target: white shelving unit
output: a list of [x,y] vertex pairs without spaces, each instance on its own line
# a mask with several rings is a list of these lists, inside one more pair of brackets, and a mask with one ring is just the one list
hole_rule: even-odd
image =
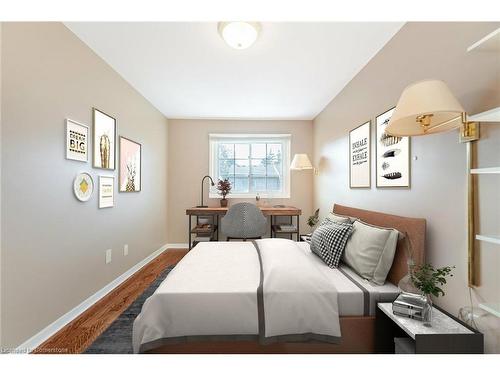
[[482,235],[478,234],[477,236],[476,234],[476,239],[482,241],[491,243],[498,244],[500,245],[500,236],[498,235]]
[[467,48],[467,52],[496,52],[500,51],[500,28],[487,35],[483,38],[478,41]]
[[471,169],[471,174],[500,174],[500,167],[491,167],[487,168],[479,168]]
[[[475,43],[470,46],[467,50],[467,52],[482,53],[489,52],[495,54],[500,53],[500,28],[498,28]],[[480,113],[469,116],[467,120],[482,123],[500,123],[500,106]],[[496,302],[494,303],[485,303],[479,304],[479,308],[499,318],[500,318],[500,302]],[[470,170],[470,173],[474,175],[485,174],[500,174],[500,167],[490,167],[486,168],[475,168]],[[477,234],[475,238],[477,240],[500,245],[500,235],[493,235]]]
[[500,107],[497,107],[480,113],[469,116],[468,119],[469,121],[480,122],[500,122]]
[[483,304],[479,304],[479,308],[499,318],[500,318],[500,303],[487,303]]

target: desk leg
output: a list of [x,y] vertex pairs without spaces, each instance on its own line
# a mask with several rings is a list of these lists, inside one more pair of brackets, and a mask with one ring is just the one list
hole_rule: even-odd
[[191,249],[191,215],[189,215],[188,220],[189,220],[188,223],[188,231],[189,243],[188,241],[189,246],[188,246],[190,251]]
[[299,215],[296,216],[297,226],[297,242],[301,241],[300,240],[300,222],[299,217],[300,219]]
[[268,216],[270,217],[270,238],[273,238],[273,215]]
[[219,215],[216,215],[216,221],[217,225],[216,234],[216,240],[219,241],[219,234],[220,230],[219,219]]

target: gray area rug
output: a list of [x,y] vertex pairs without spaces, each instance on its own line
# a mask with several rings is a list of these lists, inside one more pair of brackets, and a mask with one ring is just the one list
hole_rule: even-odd
[[87,354],[133,354],[132,341],[132,329],[134,320],[141,311],[143,305],[147,298],[152,295],[175,265],[173,265],[166,268],[140,296],[97,338],[87,349],[84,353]]

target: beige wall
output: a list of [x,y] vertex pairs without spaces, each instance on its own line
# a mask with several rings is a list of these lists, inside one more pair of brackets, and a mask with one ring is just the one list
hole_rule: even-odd
[[[61,23],[4,23],[2,38],[2,142],[1,146],[2,176],[2,305],[2,347],[15,347],[48,325],[167,242],[167,122],[164,116],[154,108],[102,60],[98,57]],[[115,208],[97,209],[97,187],[90,201],[84,204],[76,200],[72,191],[73,179],[78,172],[89,171],[97,185],[99,174],[118,176],[118,171],[110,172],[91,168],[91,164],[65,160],[65,119],[70,118],[91,126],[91,109],[94,105],[117,118],[117,135],[124,135],[143,144],[142,193],[115,193]],[[113,262],[105,265],[105,249],[113,248]],[[123,244],[129,244],[129,256],[123,256]]]
[[[200,204],[201,180],[204,175],[209,174],[209,133],[266,133],[291,134],[291,158],[296,153],[306,153],[312,158],[312,121],[248,121],[226,120],[175,120],[169,119],[169,140],[168,153],[169,177],[168,214],[169,226],[168,233],[169,243],[188,243],[188,237],[187,230],[188,220],[185,212],[186,208]],[[312,213],[312,171],[291,171],[291,199],[273,199],[271,203],[293,205],[303,209],[303,213],[301,217],[302,234],[307,232],[305,220]],[[220,205],[217,199],[208,199],[208,181],[205,181],[205,202],[212,206]],[[251,199],[233,199],[228,195],[229,204],[241,201],[255,201]]]
[[[494,54],[464,52],[468,46],[498,27],[500,23],[408,23],[397,34],[314,120],[314,137],[315,163],[320,165],[320,175],[314,180],[315,203],[324,213],[336,202],[357,207],[409,216],[422,217],[428,219],[427,260],[436,265],[456,265],[457,269],[446,290],[447,294],[436,302],[456,315],[459,308],[468,304],[467,274],[465,145],[457,143],[457,132],[424,137],[415,137],[411,140],[412,156],[418,159],[411,162],[412,174],[411,189],[376,189],[375,184],[375,161],[372,152],[372,189],[348,189],[348,131],[395,105],[403,89],[412,82],[428,78],[442,79],[446,82],[469,113],[475,113],[500,105],[500,57]],[[500,302],[500,252],[497,245],[483,246],[480,255],[482,285],[473,292],[475,301]],[[481,218],[482,228],[497,234],[500,226],[499,180],[494,176],[480,177],[482,206]],[[488,124],[482,127],[482,139],[480,143],[479,163],[484,166],[500,166],[500,153],[497,148],[500,141],[500,126]],[[480,318],[482,328],[487,334],[487,351],[500,353],[500,319],[490,317]]]

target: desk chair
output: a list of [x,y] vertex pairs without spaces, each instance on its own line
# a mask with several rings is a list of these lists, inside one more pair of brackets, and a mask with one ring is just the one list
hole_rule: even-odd
[[227,241],[234,239],[241,239],[245,241],[248,239],[259,239],[266,233],[267,221],[259,208],[253,204],[244,202],[236,204],[230,207],[225,216],[221,220],[221,230],[227,237]]

